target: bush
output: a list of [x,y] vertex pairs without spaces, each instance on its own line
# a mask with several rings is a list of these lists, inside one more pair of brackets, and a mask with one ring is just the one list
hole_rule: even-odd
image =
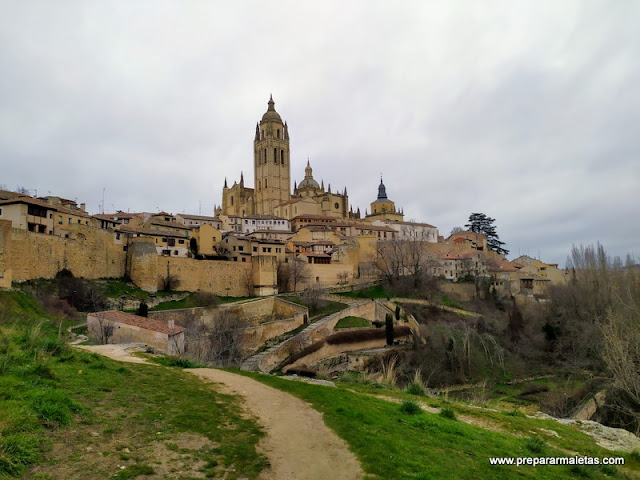
[[457,420],[456,419],[455,411],[450,407],[442,407],[439,413],[439,415],[445,418],[453,420]]
[[[386,337],[386,331],[374,328],[367,329],[363,329],[334,333],[326,338],[326,342],[331,345],[335,345],[369,340],[382,339]],[[412,332],[408,326],[402,326],[394,328],[394,333],[395,337],[399,337],[408,335]]]
[[532,437],[526,440],[525,446],[529,451],[535,454],[543,454],[546,448],[545,441],[538,437]]
[[411,415],[415,415],[420,414],[424,411],[422,409],[416,402],[409,400],[404,400],[400,407],[400,411],[407,414]]
[[77,412],[80,407],[65,394],[58,390],[45,390],[33,396],[30,403],[31,408],[46,427],[53,427],[66,425],[70,422],[73,412]]
[[424,396],[425,392],[424,388],[420,385],[416,383],[411,383],[406,387],[405,391],[410,394],[415,395]]
[[36,436],[25,434],[16,434],[12,435],[8,435],[0,439],[0,477],[9,476],[18,476],[24,473],[27,466],[37,461],[40,455],[39,450],[39,442]]

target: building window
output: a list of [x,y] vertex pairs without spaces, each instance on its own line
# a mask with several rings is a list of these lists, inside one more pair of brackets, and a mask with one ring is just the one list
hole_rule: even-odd
[[0,208],[0,215],[2,215],[2,208]]
[[68,224],[72,224],[72,218],[68,218]]
[[234,203],[234,198],[232,194],[231,199],[231,204],[233,207]]
[[62,224],[63,223],[63,219],[62,216],[59,216],[58,219],[58,224]]
[[179,242],[179,244],[183,244],[186,242],[184,240],[180,239]]
[[242,257],[242,262],[246,262],[246,258],[244,257]]
[[280,129],[277,129],[277,139],[280,139]]
[[253,247],[253,252],[258,252],[258,247]]
[[285,151],[281,150],[281,165],[284,165],[285,161],[284,163],[284,152]]
[[277,156],[278,158],[277,152],[277,148],[274,148],[274,163],[277,164],[278,162]]

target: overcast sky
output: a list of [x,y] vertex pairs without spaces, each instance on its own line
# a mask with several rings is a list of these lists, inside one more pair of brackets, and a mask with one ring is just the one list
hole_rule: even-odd
[[244,170],[246,185],[253,186],[252,156],[255,125],[265,111],[270,93],[291,134],[292,178],[300,182],[309,157],[317,180],[330,183],[333,191],[347,187],[352,205],[363,212],[376,197],[381,173],[390,198],[405,211],[405,218],[434,224],[445,237],[454,226],[464,226],[471,212],[482,212],[496,219],[497,231],[514,258],[522,253],[563,264],[572,244],[602,242],[611,255],[640,254],[640,2],[619,0],[609,2],[535,1],[269,2],[157,1],[0,1],[0,185],[25,187],[41,196],[51,194],[86,202],[91,213],[99,213],[104,188],[104,210],[159,211],[212,214],[214,204],[219,204],[225,176],[232,184]]

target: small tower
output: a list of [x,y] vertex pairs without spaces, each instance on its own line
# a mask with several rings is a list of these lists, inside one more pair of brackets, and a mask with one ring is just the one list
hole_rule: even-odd
[[280,116],[275,110],[273,98],[269,97],[268,108],[257,127],[254,143],[255,203],[255,213],[272,215],[276,206],[290,199],[290,156],[288,127],[282,120]]
[[372,220],[377,218],[386,220],[403,221],[403,214],[396,210],[395,203],[387,197],[386,189],[381,176],[381,180],[379,185],[377,198],[371,204],[371,213],[365,216]]

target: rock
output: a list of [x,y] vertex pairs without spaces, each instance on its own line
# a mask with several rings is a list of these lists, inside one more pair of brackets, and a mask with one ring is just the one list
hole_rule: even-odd
[[98,437],[101,435],[97,432],[90,432],[90,435],[93,437]]
[[123,451],[123,453],[130,453],[130,449],[128,448],[124,448]]

